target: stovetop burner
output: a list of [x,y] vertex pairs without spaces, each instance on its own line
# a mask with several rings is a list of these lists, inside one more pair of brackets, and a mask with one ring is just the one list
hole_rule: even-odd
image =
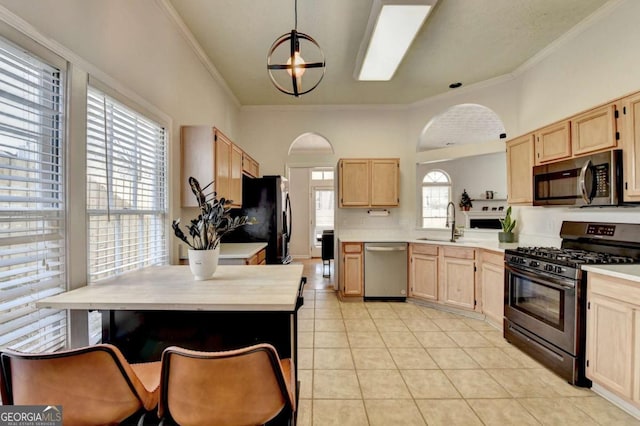
[[608,253],[568,248],[544,247],[519,247],[515,250],[519,253],[528,257],[537,258],[549,261],[555,261],[570,266],[578,266],[582,264],[610,264],[633,263],[637,261],[634,258],[626,256],[616,255]]

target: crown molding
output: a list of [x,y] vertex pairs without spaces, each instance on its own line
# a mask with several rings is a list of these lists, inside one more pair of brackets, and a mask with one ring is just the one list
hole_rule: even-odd
[[98,79],[118,93],[129,99],[158,117],[164,121],[164,124],[171,128],[173,121],[172,117],[117,80],[93,64],[53,39],[47,37],[29,23],[4,7],[0,5],[0,19],[13,28],[55,54],[60,56],[72,66],[76,66]]
[[585,31],[596,23],[601,21],[609,15],[626,0],[610,0],[595,11],[559,37],[553,41],[513,71],[513,76],[520,76],[538,64],[565,45],[576,38]]
[[220,73],[204,51],[202,47],[196,39],[179,14],[169,0],[156,0],[156,2],[169,18],[179,31],[205,68],[213,78],[215,82],[221,86],[227,95],[232,101],[236,107],[240,108],[241,104]]

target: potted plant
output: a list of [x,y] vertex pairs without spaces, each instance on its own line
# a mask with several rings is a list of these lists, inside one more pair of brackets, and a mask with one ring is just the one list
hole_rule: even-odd
[[472,206],[472,202],[471,199],[466,191],[466,189],[464,189],[459,203],[460,208],[465,211],[469,211]]
[[187,227],[188,231],[188,237],[180,227],[180,218],[172,222],[172,226],[175,236],[181,240],[189,246],[189,265],[196,280],[205,280],[212,277],[217,267],[220,248],[220,241],[223,235],[241,226],[255,222],[246,216],[231,217],[230,212],[231,201],[224,198],[218,199],[215,190],[207,195],[204,191],[214,183],[212,182],[203,188],[195,178],[189,176],[189,183],[192,191],[198,202],[200,213]]
[[498,236],[499,238],[499,242],[505,242],[509,243],[514,242],[514,235],[513,230],[516,225],[517,220],[512,220],[511,215],[512,209],[510,205],[506,211],[505,218],[500,220],[502,227],[502,232],[499,232]]

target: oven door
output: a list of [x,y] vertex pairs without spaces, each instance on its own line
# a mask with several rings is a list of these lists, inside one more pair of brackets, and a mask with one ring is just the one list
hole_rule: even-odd
[[553,345],[574,356],[578,350],[576,339],[576,317],[577,309],[576,284],[574,280],[560,278],[537,271],[530,271],[505,265],[505,315],[506,319]]

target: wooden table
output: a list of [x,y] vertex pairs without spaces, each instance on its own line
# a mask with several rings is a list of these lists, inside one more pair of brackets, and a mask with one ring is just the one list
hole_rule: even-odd
[[102,311],[103,321],[103,342],[112,343],[119,347],[130,362],[158,360],[166,346],[177,345],[197,350],[226,350],[263,342],[274,344],[281,358],[293,358],[297,369],[297,310],[302,304],[302,265],[225,266],[221,264],[211,280],[195,281],[188,266],[171,265],[151,267],[37,301],[37,308],[47,308]]

